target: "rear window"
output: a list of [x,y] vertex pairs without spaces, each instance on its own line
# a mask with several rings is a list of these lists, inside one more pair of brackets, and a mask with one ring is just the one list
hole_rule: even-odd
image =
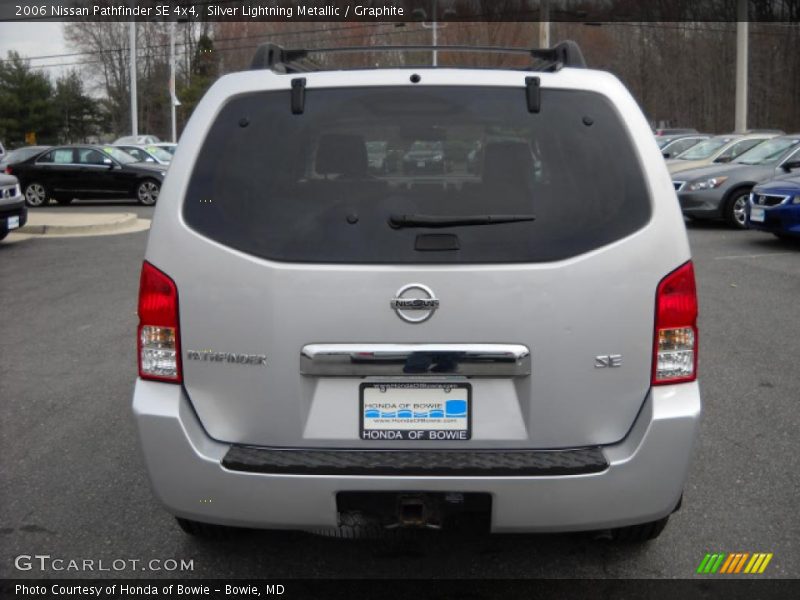
[[[613,106],[602,95],[580,91],[542,90],[541,113],[528,113],[524,89],[480,87],[418,87],[308,89],[303,114],[292,115],[289,91],[258,92],[234,98],[224,106],[200,150],[184,201],[184,218],[190,227],[215,241],[256,256],[281,261],[356,263],[471,263],[552,261],[578,255],[626,236],[647,224],[651,211],[647,187],[629,136]],[[391,215],[458,217],[494,215],[534,215],[536,220],[489,225],[391,228]]]

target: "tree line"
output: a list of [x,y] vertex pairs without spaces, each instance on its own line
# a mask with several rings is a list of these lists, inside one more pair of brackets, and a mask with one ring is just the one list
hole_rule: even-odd
[[86,94],[80,74],[76,71],[70,71],[53,80],[44,71],[32,69],[26,60],[12,50],[0,64],[0,139],[9,147],[20,146],[27,142],[47,143],[84,141],[89,137],[107,129],[106,114],[102,109],[102,102]]
[[[589,66],[613,72],[626,84],[654,126],[690,126],[708,132],[729,132],[734,127],[736,24],[732,22],[608,22],[594,23],[561,21],[551,23],[551,43],[570,38],[580,43]],[[84,53],[79,68],[53,81],[13,52],[0,66],[0,137],[8,146],[23,140],[26,132],[35,131],[40,142],[84,141],[93,136],[106,140],[130,132],[128,23],[109,22],[73,22],[65,24],[65,38],[71,51]],[[181,104],[177,112],[179,133],[206,90],[220,75],[247,68],[258,44],[269,41],[288,47],[305,47],[431,44],[433,31],[417,23],[200,22],[177,24],[176,49],[177,63],[176,92]],[[796,22],[750,23],[749,120],[750,128],[775,128],[791,132],[800,130],[800,23]],[[170,23],[137,23],[137,72],[139,132],[170,138],[169,58]],[[439,45],[539,46],[539,23],[523,22],[447,22],[437,31]],[[430,65],[431,52],[398,52],[313,57],[320,67]],[[525,58],[494,55],[460,55],[439,51],[438,65],[523,66]],[[490,3],[496,11],[503,0]]]

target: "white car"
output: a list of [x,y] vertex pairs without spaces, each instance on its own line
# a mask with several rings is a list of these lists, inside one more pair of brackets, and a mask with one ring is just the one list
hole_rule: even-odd
[[138,135],[136,136],[123,136],[114,141],[114,145],[118,145],[122,144],[129,145],[137,145],[156,144],[160,142],[160,140],[157,136],[151,135]]
[[173,155],[165,149],[155,145],[141,145],[115,144],[114,146],[126,152],[141,162],[148,162],[168,166],[172,159]]
[[[657,537],[680,502],[702,411],[697,375],[697,297],[687,233],[663,158],[640,108],[621,82],[609,73],[586,69],[579,48],[569,41],[551,49],[523,51],[536,61],[527,69],[413,68],[300,71],[292,60],[314,52],[266,46],[257,53],[253,70],[223,76],[212,86],[190,117],[156,207],[140,279],[138,343],[139,373],[132,402],[145,462],[155,494],[187,533],[216,537],[235,527],[301,529],[334,536],[370,535],[400,528],[457,528],[467,515],[493,532],[608,530],[615,540],[642,541]],[[404,168],[403,156],[423,143],[442,149],[441,169]],[[368,149],[379,145],[391,159],[375,166]],[[480,144],[482,152],[470,167],[467,153]]]
[[177,149],[177,143],[161,142],[151,145],[160,148],[168,152],[174,156]]

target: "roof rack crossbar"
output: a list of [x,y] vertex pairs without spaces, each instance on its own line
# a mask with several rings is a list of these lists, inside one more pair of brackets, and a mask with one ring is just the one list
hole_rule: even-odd
[[322,69],[308,57],[312,54],[336,54],[355,53],[429,51],[489,54],[509,54],[526,55],[538,62],[527,68],[533,71],[557,71],[564,66],[568,67],[585,68],[586,64],[579,46],[574,41],[564,41],[551,48],[535,48],[455,45],[445,46],[414,45],[372,46],[355,46],[297,49],[287,49],[272,43],[261,44],[255,54],[250,68],[255,70],[268,69],[282,73],[292,73],[313,71]]

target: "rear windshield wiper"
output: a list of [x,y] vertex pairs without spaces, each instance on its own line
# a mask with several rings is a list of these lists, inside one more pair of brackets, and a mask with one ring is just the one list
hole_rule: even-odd
[[532,214],[499,214],[452,216],[448,216],[417,214],[392,214],[389,219],[389,225],[393,228],[415,227],[434,228],[457,226],[468,226],[491,225],[518,222],[533,221],[537,218]]

